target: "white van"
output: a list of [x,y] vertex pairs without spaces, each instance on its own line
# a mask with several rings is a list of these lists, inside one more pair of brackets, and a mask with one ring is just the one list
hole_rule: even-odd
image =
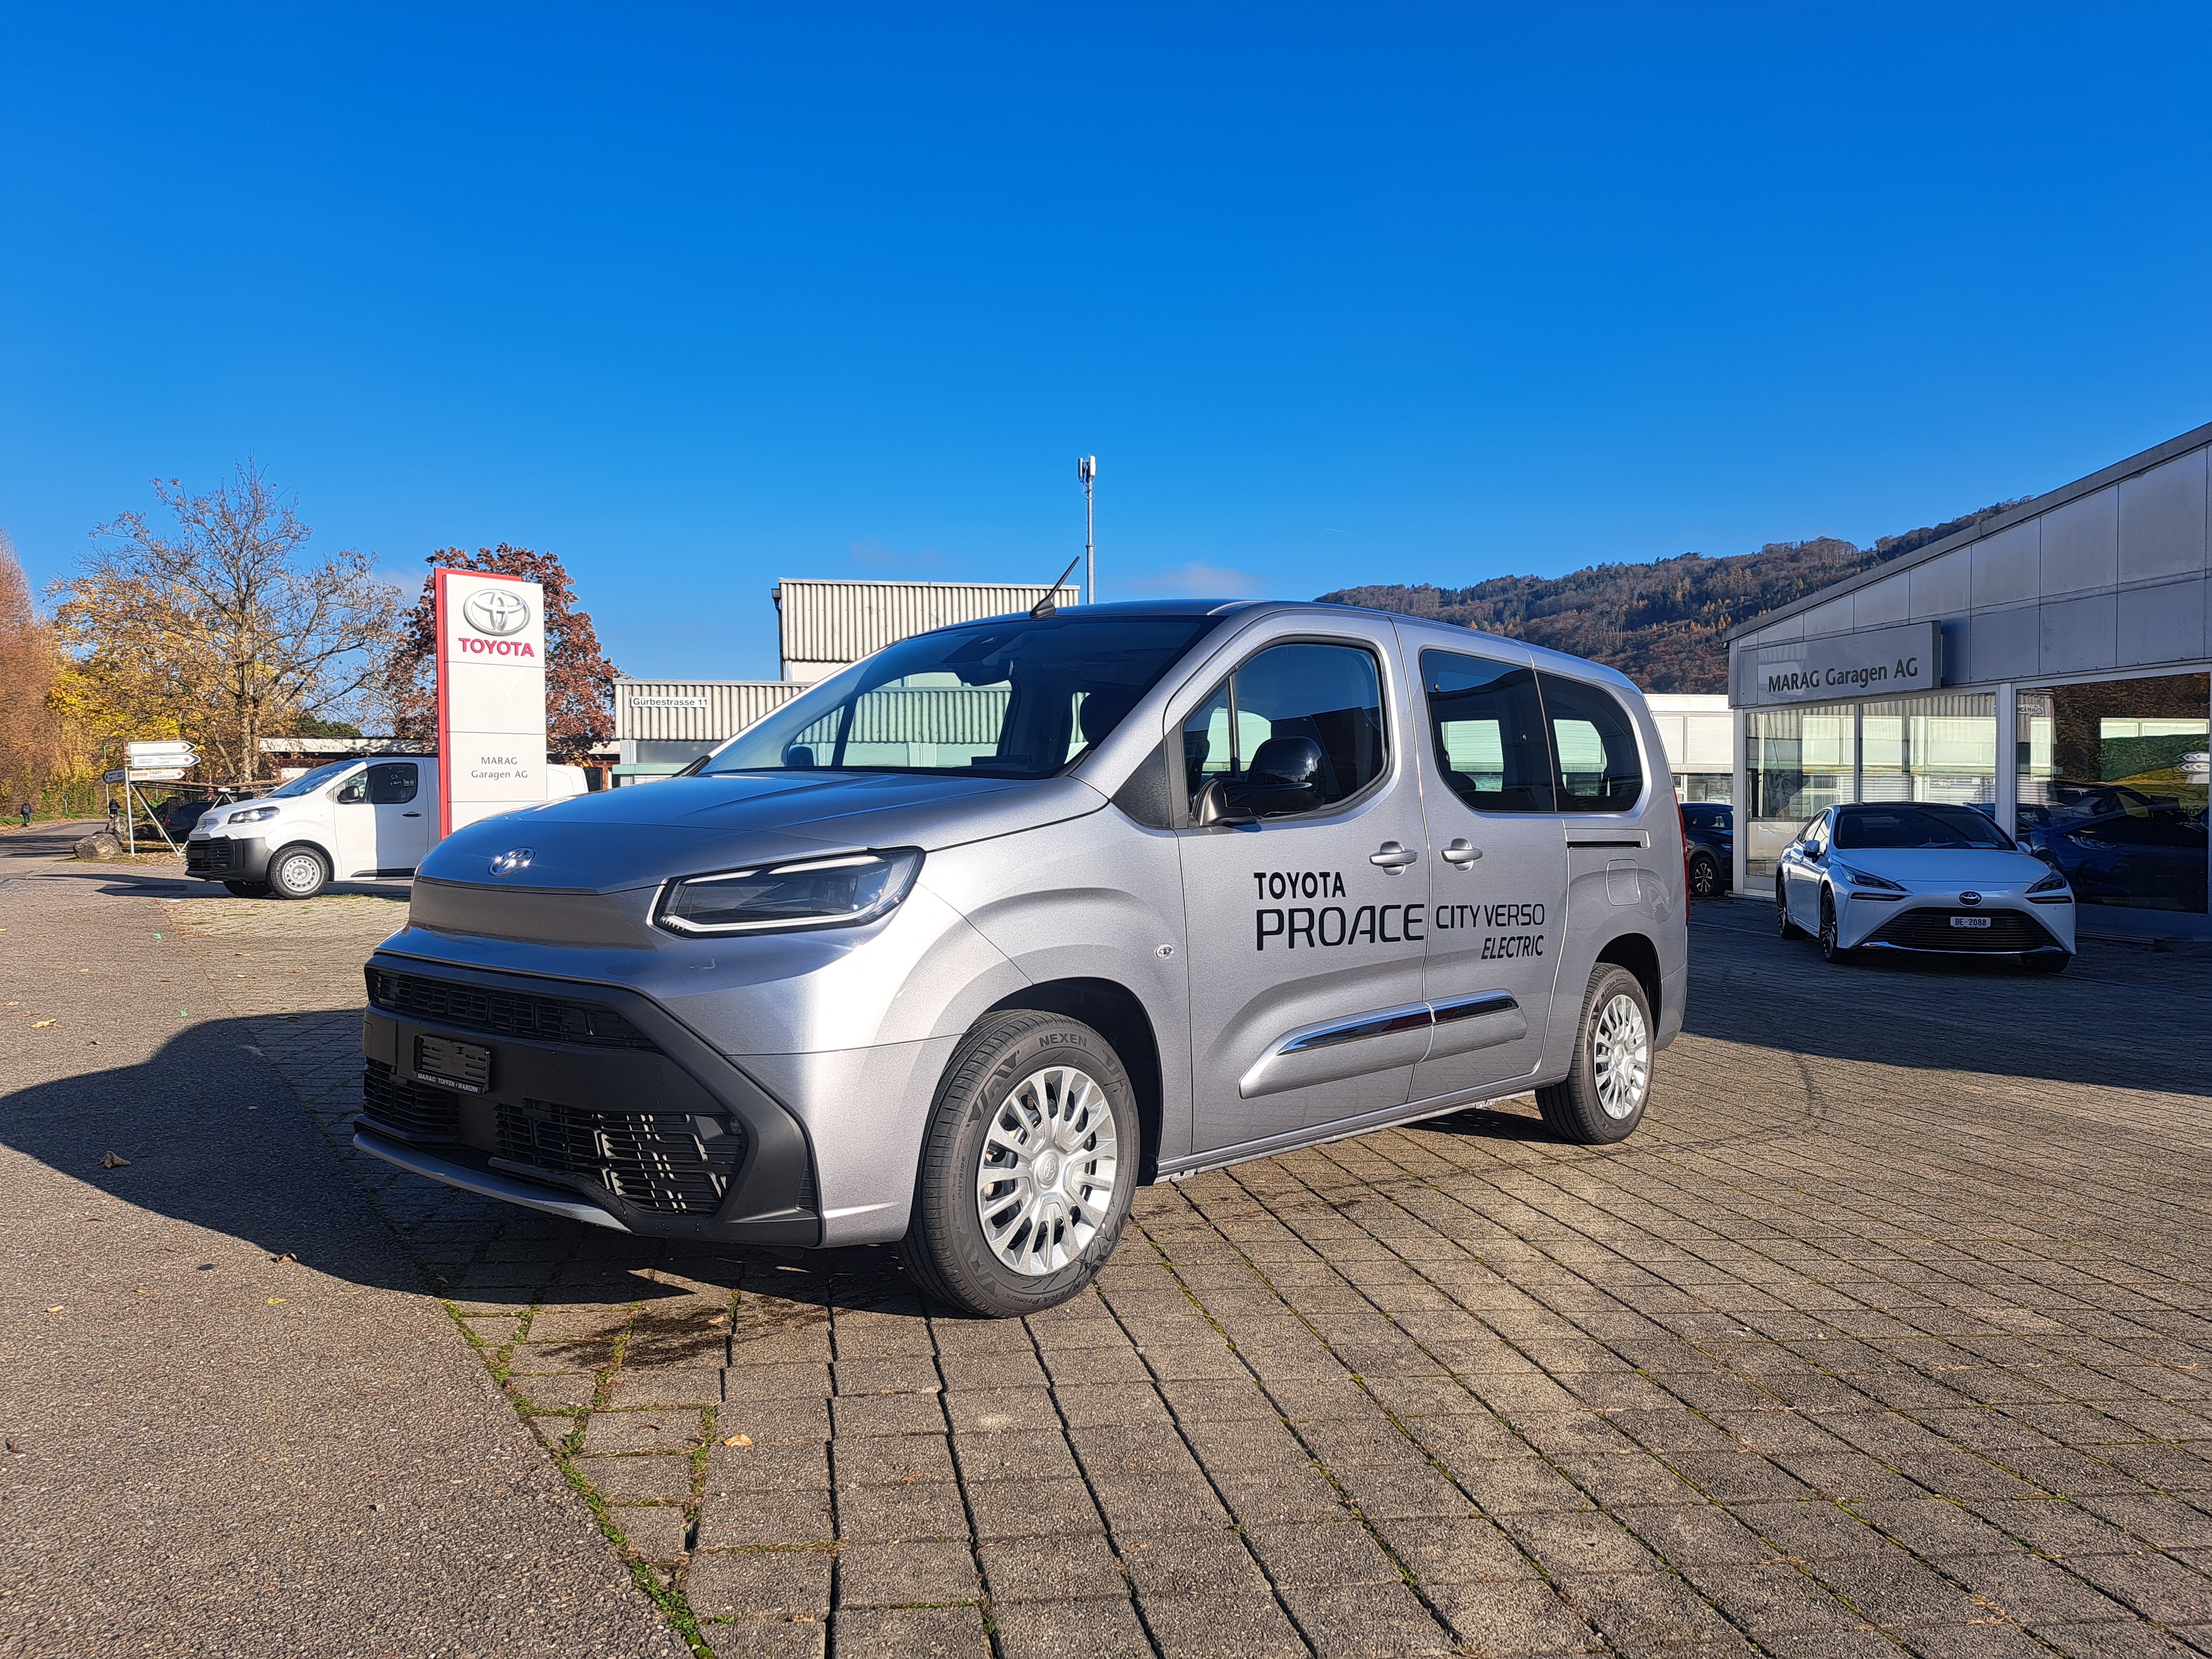
[[[432,757],[343,760],[317,768],[264,795],[204,814],[185,841],[187,873],[222,883],[240,896],[313,897],[335,880],[410,878],[438,838],[438,760]],[[586,792],[582,768],[558,765],[547,767],[548,799],[561,799]]]

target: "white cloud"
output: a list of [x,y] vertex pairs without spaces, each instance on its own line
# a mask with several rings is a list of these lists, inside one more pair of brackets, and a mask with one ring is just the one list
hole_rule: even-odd
[[1191,562],[1170,570],[1123,579],[1115,584],[1131,595],[1236,598],[1258,594],[1265,585],[1261,578],[1249,573],[1200,562]]

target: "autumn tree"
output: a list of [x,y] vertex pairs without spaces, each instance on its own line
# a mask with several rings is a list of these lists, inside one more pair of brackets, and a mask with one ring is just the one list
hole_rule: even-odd
[[[602,652],[591,617],[576,604],[574,585],[557,556],[502,544],[472,553],[450,547],[427,556],[430,567],[507,575],[540,584],[544,593],[548,756],[556,763],[580,763],[613,735],[613,684],[618,672]],[[398,736],[434,741],[436,735],[435,682],[436,625],[433,576],[426,576],[418,602],[402,621],[399,635],[386,662],[381,685]]]
[[87,727],[115,738],[179,735],[194,741],[216,778],[252,779],[259,769],[260,739],[302,716],[343,708],[375,673],[393,633],[399,590],[374,579],[369,554],[350,550],[313,557],[307,550],[312,531],[249,459],[228,483],[208,494],[191,495],[174,478],[153,487],[173,527],[159,527],[146,514],[130,511],[93,532],[97,544],[76,574],[54,585],[55,623],[68,660],[58,696]]
[[19,799],[35,799],[63,760],[58,717],[50,702],[58,662],[52,633],[35,612],[29,585],[8,537],[0,532],[0,801],[11,809]]

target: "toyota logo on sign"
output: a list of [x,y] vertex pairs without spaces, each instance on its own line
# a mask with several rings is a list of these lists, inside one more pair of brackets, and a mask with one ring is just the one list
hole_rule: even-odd
[[480,633],[496,637],[511,635],[527,627],[531,620],[531,610],[521,596],[499,588],[482,589],[471,595],[463,604],[463,615],[471,625]]

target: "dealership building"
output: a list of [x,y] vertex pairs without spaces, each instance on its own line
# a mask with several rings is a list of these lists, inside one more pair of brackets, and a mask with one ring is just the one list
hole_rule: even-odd
[[1729,702],[1735,719],[1735,888],[1751,895],[1771,887],[1778,857],[1808,817],[1838,802],[1929,800],[1975,805],[2069,875],[2086,933],[2148,937],[2212,938],[2208,910],[2207,781],[2212,781],[2212,642],[2208,642],[2208,460],[2212,426],[2205,426],[1757,618],[1729,634]]

